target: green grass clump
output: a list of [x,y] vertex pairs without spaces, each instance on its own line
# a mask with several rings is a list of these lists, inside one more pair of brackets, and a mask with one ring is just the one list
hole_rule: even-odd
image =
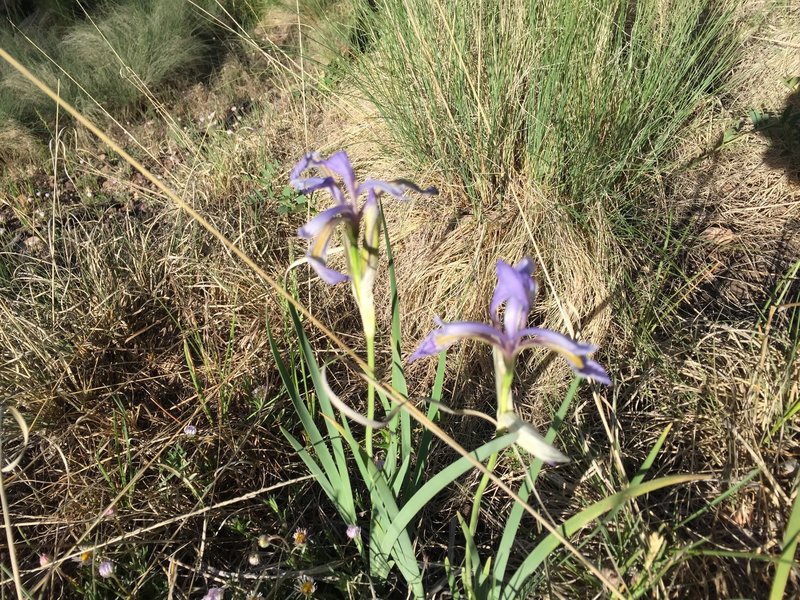
[[733,1],[679,0],[675,2],[602,0],[588,4],[582,0],[487,3],[413,0],[386,0],[364,26],[373,48],[362,60],[358,78],[405,150],[424,164],[434,163],[462,185],[477,208],[495,205],[509,182],[522,174],[565,198],[577,209],[604,197],[636,193],[663,165],[679,141],[677,134],[731,66],[736,53],[731,32]]
[[[267,5],[267,1],[244,2],[207,0],[192,2],[181,0],[150,0],[143,2],[98,3],[91,12],[78,11],[70,3],[52,2],[27,15],[17,15],[17,21],[0,26],[0,44],[25,64],[66,99],[85,113],[95,116],[113,113],[118,119],[138,109],[157,103],[156,99],[175,87],[195,80],[210,72],[221,60],[231,34],[242,27],[252,26]],[[4,64],[0,66],[0,118],[45,133],[54,126],[56,107],[8,66]],[[13,146],[4,144],[0,148],[0,158],[12,152]]]

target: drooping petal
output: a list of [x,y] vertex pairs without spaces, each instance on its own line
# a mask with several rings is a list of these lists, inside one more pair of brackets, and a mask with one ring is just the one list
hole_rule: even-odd
[[309,263],[320,278],[326,283],[330,285],[335,285],[350,280],[349,276],[329,268],[324,261],[315,257],[309,255],[307,259]]
[[496,328],[486,324],[467,321],[460,322],[439,323],[440,327],[429,334],[423,341],[418,348],[409,358],[409,362],[428,356],[435,355],[460,340],[469,338],[484,342],[499,348],[505,352],[509,352],[508,339]]
[[536,292],[536,285],[533,275],[535,268],[533,261],[526,257],[513,267],[504,261],[498,259],[496,267],[498,280],[490,306],[490,314],[493,321],[499,326],[499,309],[505,303],[504,326],[507,335],[512,336],[526,325],[532,302]]
[[428,195],[433,195],[438,194],[438,190],[433,186],[423,189],[411,181],[403,179],[397,179],[389,182],[380,180],[367,179],[357,187],[357,195],[367,192],[387,193],[399,199],[404,199],[404,195],[407,190],[411,190],[418,193]]
[[318,214],[302,227],[298,231],[298,236],[305,239],[312,239],[318,236],[322,231],[344,219],[354,222],[356,220],[356,216],[351,206],[347,205],[337,205]]
[[571,460],[549,443],[536,430],[533,426],[523,420],[515,413],[509,411],[500,415],[498,419],[498,425],[499,429],[504,429],[511,433],[517,433],[515,443],[537,458],[548,464],[567,463]]
[[517,333],[518,342],[516,346],[517,351],[533,346],[544,347],[557,352],[567,360],[574,371],[583,376],[607,385],[612,384],[604,368],[598,363],[589,359],[588,355],[596,351],[597,347],[587,343],[577,342],[566,336],[548,329],[540,328],[528,328]]
[[307,254],[307,260],[323,281],[330,285],[334,285],[350,279],[348,275],[343,274],[327,267],[326,260],[329,245],[336,227],[341,222],[352,223],[353,211],[349,205],[338,205],[319,214],[302,228],[298,232],[301,237],[312,239]]

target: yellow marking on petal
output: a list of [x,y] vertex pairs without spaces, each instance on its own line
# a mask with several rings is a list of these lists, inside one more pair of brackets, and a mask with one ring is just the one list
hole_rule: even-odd
[[310,253],[312,257],[322,260],[324,259],[323,254],[325,249],[334,231],[336,221],[332,221],[325,225],[319,235],[315,238],[310,250]]

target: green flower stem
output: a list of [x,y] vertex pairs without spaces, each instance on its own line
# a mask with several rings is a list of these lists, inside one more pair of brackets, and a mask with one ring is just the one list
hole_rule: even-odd
[[[375,338],[374,333],[370,337],[365,330],[365,335],[367,355],[367,362],[370,377],[368,381],[367,412],[367,418],[374,421],[375,405],[375,390],[374,383],[372,378],[375,371]],[[373,428],[367,425],[365,436],[365,447],[367,455],[371,458],[373,455]]]

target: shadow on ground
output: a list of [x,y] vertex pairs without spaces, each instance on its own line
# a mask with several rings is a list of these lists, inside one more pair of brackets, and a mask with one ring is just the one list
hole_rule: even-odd
[[764,160],[770,167],[784,171],[793,184],[800,184],[800,89],[798,89],[788,96],[780,115],[772,115],[766,114],[755,123],[758,133],[769,141],[770,147],[764,154]]

